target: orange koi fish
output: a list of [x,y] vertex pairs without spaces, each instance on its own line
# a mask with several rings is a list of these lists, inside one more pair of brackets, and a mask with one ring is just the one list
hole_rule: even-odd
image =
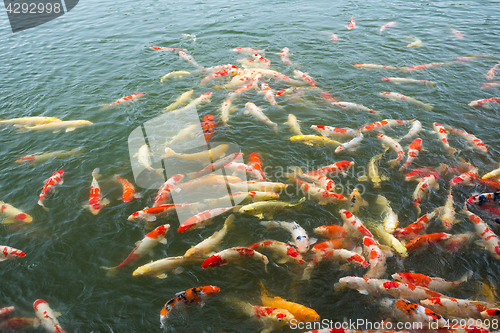
[[258,153],[254,152],[252,152],[249,157],[249,165],[252,169],[256,170],[261,174],[261,178],[264,179],[266,179],[267,178],[262,168],[262,162]]
[[433,245],[449,238],[452,234],[441,232],[439,233],[435,233],[423,235],[411,240],[407,245],[406,243],[406,249],[409,251],[422,251],[427,249]]
[[351,17],[349,25],[347,27],[348,30],[350,30],[355,27],[356,22],[355,22],[354,18]]
[[114,102],[110,104],[103,104],[102,107],[103,110],[107,109],[107,108],[121,104],[127,104],[130,102],[135,101],[144,96],[146,94],[144,93],[136,93],[131,95],[123,97]]
[[435,291],[444,292],[449,290],[467,281],[472,272],[470,271],[460,279],[452,282],[444,280],[445,279],[434,277],[430,277],[422,274],[416,273],[406,273],[402,272],[393,274],[392,277],[394,279],[404,283],[410,283],[419,286],[428,288]]
[[157,217],[166,216],[171,213],[176,211],[176,209],[188,208],[191,207],[191,204],[165,204],[157,206],[143,209],[143,210],[136,212],[132,214],[128,217],[128,220],[131,221],[143,220],[147,222],[153,222],[157,220]]
[[348,171],[350,167],[354,165],[354,161],[340,161],[335,163],[321,168],[317,170],[306,173],[309,175],[322,175],[327,176],[331,174],[332,175],[337,175],[340,173],[344,174]]
[[435,327],[439,332],[439,328],[446,327],[447,321],[439,314],[421,305],[402,299],[393,299],[385,298],[379,302],[379,303],[387,313],[389,313],[391,318],[405,322],[414,322],[423,323],[427,327]]
[[49,179],[47,179],[41,191],[38,203],[41,206],[45,208],[44,204],[43,206],[43,201],[47,195],[48,194],[52,191],[53,191],[55,186],[58,185],[63,184],[63,180],[64,170],[59,170],[54,173]]
[[203,118],[203,122],[201,122],[202,128],[205,138],[206,142],[208,142],[214,134],[215,128],[219,126],[219,124],[218,123],[214,121],[214,117],[210,114],[208,114]]
[[347,233],[345,229],[341,226],[337,225],[326,225],[315,228],[313,231],[317,234],[330,239],[342,239],[346,237]]
[[289,245],[285,243],[273,240],[266,240],[251,245],[247,247],[255,250],[263,250],[268,249],[272,251],[278,259],[278,264],[283,264],[287,262],[303,263],[305,262],[300,254],[294,248]]
[[93,180],[91,186],[89,200],[87,205],[93,215],[97,215],[101,209],[103,207],[109,204],[111,202],[107,199],[102,199],[99,185],[96,179],[99,175],[99,169],[97,168],[93,170],[92,174]]
[[491,103],[500,103],[500,98],[486,98],[486,99],[471,101],[468,105],[472,107],[482,107],[487,109],[491,109]]
[[4,246],[0,245],[0,261],[2,261],[12,259],[16,259],[21,258],[26,256],[26,254],[22,251],[8,246]]
[[131,183],[125,179],[121,178],[119,175],[115,175],[115,181],[120,184],[121,184],[123,189],[122,198],[123,202],[129,202],[133,200],[134,199],[139,198],[142,196],[140,194],[135,192],[135,188],[132,183]]

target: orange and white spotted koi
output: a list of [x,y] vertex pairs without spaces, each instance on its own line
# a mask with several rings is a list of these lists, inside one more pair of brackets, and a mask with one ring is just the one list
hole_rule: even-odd
[[11,205],[2,201],[0,201],[0,217],[4,217],[6,219],[1,223],[13,223],[17,221],[23,222],[26,223],[31,223],[33,219],[31,216],[25,213]]
[[356,22],[355,22],[354,18],[351,17],[349,25],[347,27],[348,30],[350,30],[355,27]]
[[432,87],[436,84],[432,81],[424,80],[417,80],[409,78],[386,77],[385,77],[381,79],[383,80],[382,81],[393,83],[398,85],[403,84],[411,84],[428,85]]
[[409,241],[423,234],[430,224],[430,221],[436,216],[436,210],[426,214],[417,219],[417,221],[411,224],[405,228],[399,228],[395,230],[394,235],[397,239],[401,240],[405,240]]
[[486,76],[487,80],[493,80],[493,78],[494,78],[498,68],[500,65],[500,63],[499,63],[495,65],[487,72]]
[[344,249],[339,249],[325,248],[319,250],[315,252],[314,258],[307,266],[304,270],[302,278],[304,280],[309,280],[311,276],[312,270],[320,263],[332,259],[340,261],[345,261],[359,267],[368,268],[369,264],[364,257],[360,255],[355,252]]
[[462,186],[471,184],[474,180],[478,178],[478,174],[476,170],[472,170],[474,171],[465,172],[458,176],[453,178],[450,182],[450,186],[454,187],[455,186]]
[[152,46],[149,48],[158,51],[181,51],[185,52],[188,50],[181,48],[170,48],[164,47]]
[[391,66],[381,65],[377,64],[363,63],[360,63],[352,65],[357,68],[372,69],[383,69],[398,70],[402,68]]
[[343,227],[348,234],[354,237],[358,238],[367,237],[374,238],[373,234],[364,226],[362,221],[350,212],[346,210],[342,209],[339,212],[342,219],[344,223]]
[[235,263],[240,262],[242,258],[248,257],[253,258],[264,263],[265,267],[265,271],[267,272],[267,265],[269,261],[266,256],[250,248],[246,247],[231,247],[233,248],[226,249],[215,254],[206,259],[202,264],[203,269],[218,267],[230,263]]
[[154,201],[153,207],[156,207],[167,203],[170,199],[170,191],[178,184],[184,179],[185,175],[183,174],[177,174],[172,176],[162,185],[158,191]]
[[271,105],[282,108],[278,105],[274,97],[274,92],[267,83],[263,82],[261,84],[261,91],[264,95],[264,99],[268,101]]
[[125,179],[121,178],[119,175],[115,175],[115,178],[114,176],[116,182],[122,185],[122,191],[123,191],[121,199],[125,202],[129,202],[133,200],[134,199],[139,198],[142,196],[140,194],[135,192],[135,188],[132,183],[131,183]]
[[330,239],[342,239],[346,237],[347,233],[345,229],[341,226],[337,225],[326,225],[315,228],[313,231],[317,234]]
[[307,233],[298,223],[294,222],[267,221],[262,221],[259,223],[267,228],[282,228],[290,232],[294,241],[294,245],[299,253],[306,253],[309,249],[311,245],[317,242],[317,239],[308,237]]
[[207,68],[205,68],[198,70],[198,72],[203,73],[209,73],[209,74],[233,68],[237,66],[235,66],[231,64],[226,64],[228,65],[219,65]]
[[237,47],[231,50],[234,52],[245,54],[265,53],[265,50],[257,49],[249,47]]
[[440,212],[440,218],[445,230],[450,230],[454,224],[458,222],[455,217],[454,202],[452,194],[452,189],[450,186],[450,188],[445,205],[439,208]]
[[446,65],[446,63],[431,63],[429,64],[425,64],[414,66],[409,67],[404,70],[408,71],[421,70],[426,69],[430,69],[428,68],[444,65]]
[[401,141],[408,139],[412,139],[415,136],[421,131],[422,127],[422,126],[421,122],[417,120],[413,120],[412,122],[412,126],[408,133],[400,139],[398,140]]
[[374,114],[378,114],[380,112],[367,108],[369,107],[364,106],[360,104],[353,103],[340,101],[336,101],[331,103],[331,105],[344,109],[348,111],[362,111],[369,112]]
[[413,303],[404,299],[393,299],[385,298],[378,302],[385,313],[389,314],[391,319],[398,320],[402,322],[410,322],[423,324],[427,327],[435,327],[439,331],[447,326],[447,321],[439,314],[417,303]]
[[420,204],[422,200],[429,195],[431,189],[434,188],[439,189],[439,184],[437,183],[438,175],[434,173],[432,173],[421,180],[417,186],[412,196],[413,204],[417,209],[420,214]]
[[365,133],[376,130],[377,131],[383,130],[387,128],[390,128],[394,126],[406,125],[412,122],[412,120],[400,120],[390,119],[386,119],[380,121],[369,124],[360,128],[359,130],[361,133]]
[[292,262],[301,264],[305,262],[300,254],[294,248],[289,245],[285,243],[274,240],[266,240],[250,245],[248,248],[261,251],[262,250],[267,250],[273,251],[274,255],[278,257],[278,263],[282,264],[286,262]]
[[465,37],[456,29],[451,27],[449,27],[453,33],[457,38],[461,38],[461,39]]
[[15,311],[15,307],[14,306],[10,306],[8,307],[0,308],[0,322],[6,319]]
[[449,131],[451,133],[453,133],[459,136],[464,139],[471,145],[472,149],[474,149],[480,151],[484,153],[487,153],[487,147],[480,139],[464,130],[457,129],[450,126],[444,125],[445,129]]
[[348,152],[352,152],[356,151],[364,137],[363,134],[359,133],[359,134],[349,141],[341,144],[335,149],[335,153]]
[[340,161],[335,163],[321,168],[313,171],[307,172],[308,175],[323,175],[327,176],[331,174],[334,175],[342,174],[346,174],[350,168],[354,165],[354,161]]
[[267,58],[265,58],[259,54],[255,53],[250,55],[254,58],[254,62],[261,64],[266,68],[269,68],[271,63]]
[[392,296],[396,298],[400,298],[416,302],[433,297],[444,297],[444,295],[440,293],[436,292],[424,287],[413,285],[415,284],[392,281],[387,281],[389,282],[384,282],[380,287]]
[[355,248],[353,247],[349,247],[350,243],[349,242],[345,242],[346,244],[340,240],[336,239],[332,240],[330,240],[320,243],[319,243],[313,246],[312,251],[315,252],[321,251],[325,249],[340,249],[345,248],[351,250]]
[[249,166],[261,174],[261,179],[267,179],[266,175],[263,170],[263,166],[262,161],[259,154],[255,152],[252,152],[249,157]]
[[54,312],[49,306],[47,302],[42,299],[37,299],[33,304],[33,305],[38,322],[34,325],[38,324],[42,326],[47,332],[54,333],[66,333],[61,327],[56,317],[61,314],[57,312]]
[[291,62],[288,57],[288,56],[290,53],[288,48],[286,47],[280,51],[280,53],[281,59],[284,64],[291,64]]
[[405,273],[405,272],[396,273],[392,275],[392,278],[398,281],[405,283],[410,283],[419,286],[425,287],[435,291],[441,292],[445,292],[455,287],[460,285],[468,280],[472,272],[470,271],[459,280],[450,282],[438,277],[430,277],[422,274],[409,272]]
[[39,205],[45,208],[44,204],[43,206],[43,201],[48,194],[52,191],[53,191],[55,186],[62,184],[63,184],[63,180],[64,170],[58,170],[48,179],[46,181],[42,189],[38,202]]
[[109,204],[110,203],[108,199],[102,199],[99,185],[96,179],[99,175],[99,169],[97,168],[93,170],[92,175],[93,179],[91,185],[89,198],[88,205],[87,205],[93,215],[97,215],[103,206],[105,206]]
[[419,106],[427,110],[431,110],[433,109],[433,105],[426,103],[423,102],[411,97],[403,95],[399,93],[391,92],[383,92],[378,94],[381,95],[379,96],[393,100],[399,100],[408,102],[411,104]]
[[178,209],[183,209],[190,208],[192,204],[163,204],[155,207],[147,208],[137,212],[135,212],[128,217],[128,221],[134,221],[143,220],[147,222],[152,222],[156,221],[158,217],[165,216],[176,211]]
[[293,172],[286,174],[286,176],[292,179],[295,178],[298,180],[312,184],[317,187],[318,187],[327,191],[334,191],[335,187],[335,183],[329,178],[325,176],[321,175],[314,175],[306,174],[298,167],[296,167]]
[[407,251],[422,251],[426,250],[430,247],[451,237],[451,234],[442,232],[438,233],[426,234],[413,239],[406,245]]
[[439,139],[440,140],[441,140],[444,147],[448,152],[448,153],[452,155],[456,153],[457,151],[456,149],[449,146],[448,137],[447,132],[444,126],[439,123],[435,122],[433,124],[433,128],[437,135]]
[[224,165],[224,170],[227,172],[231,172],[236,175],[238,175],[242,172],[245,172],[247,176],[251,179],[259,181],[264,181],[265,179],[263,175],[260,171],[255,169],[252,166],[242,163],[232,161]]
[[288,96],[293,94],[296,93],[302,92],[309,89],[313,89],[309,87],[290,87],[288,88],[287,88],[277,92],[276,95],[277,96]]
[[359,135],[359,131],[349,128],[338,128],[329,126],[319,125],[312,125],[311,128],[312,129],[318,132],[322,135],[324,136],[345,137],[354,137]]
[[180,59],[184,60],[199,68],[203,68],[199,64],[194,61],[193,57],[189,55],[185,52],[183,51],[179,51],[179,55]]
[[2,261],[12,259],[16,259],[21,258],[26,256],[26,255],[23,251],[7,246],[0,245],[0,261]]
[[102,109],[104,110],[108,108],[113,106],[127,104],[130,102],[135,101],[144,96],[146,94],[144,93],[136,93],[131,95],[123,97],[112,103],[108,104],[104,104],[102,105]]
[[395,140],[383,134],[379,133],[377,136],[382,142],[383,147],[386,148],[390,148],[394,150],[397,154],[397,157],[393,160],[387,162],[394,167],[396,167],[400,162],[404,156],[404,152],[403,149],[399,143]]
[[339,193],[331,192],[322,188],[312,185],[300,179],[301,175],[298,175],[295,181],[304,194],[308,196],[309,198],[313,198],[317,200],[320,205],[333,204],[339,203],[347,200],[343,195]]
[[294,78],[298,79],[303,80],[309,84],[310,86],[315,87],[316,85],[316,84],[315,80],[310,77],[307,73],[302,72],[298,70],[294,70]]
[[403,171],[405,169],[409,168],[409,167],[413,162],[418,155],[422,148],[422,139],[418,138],[417,138],[409,145],[408,156],[408,157],[406,161],[403,166],[399,169],[399,171]]
[[192,288],[178,293],[163,306],[161,310],[160,315],[161,328],[166,328],[168,318],[174,313],[180,310],[184,310],[190,305],[198,303],[203,306],[205,301],[210,297],[216,294],[220,291],[220,287],[208,285],[210,286],[204,286]]
[[482,85],[480,89],[492,88],[496,89],[500,89],[500,81],[496,82],[492,82],[487,84]]
[[202,212],[193,216],[182,223],[179,227],[177,231],[180,233],[188,231],[195,229],[204,227],[205,224],[214,217],[222,214],[226,212],[230,212],[235,211],[242,206],[235,206],[233,207],[227,207],[211,209]]
[[256,118],[257,119],[262,121],[267,125],[273,128],[276,133],[278,132],[278,125],[275,123],[269,120],[269,118],[263,113],[261,109],[257,107],[254,103],[248,101],[245,105],[245,109],[244,113],[246,114],[250,114]]
[[441,313],[445,316],[457,317],[462,318],[481,318],[481,312],[486,310],[495,306],[495,304],[488,302],[474,301],[463,299],[458,299],[450,297],[433,297],[428,299],[421,301],[421,304],[435,311],[439,311]]
[[217,78],[231,75],[235,75],[240,74],[240,70],[237,66],[233,66],[230,68],[221,70],[211,74],[207,76],[201,80],[200,85],[203,86],[207,84],[209,82]]
[[500,98],[485,98],[487,99],[476,100],[469,103],[468,105],[472,107],[482,107],[487,109],[491,109],[491,104],[494,103],[500,103]]
[[475,231],[478,236],[482,238],[482,245],[492,254],[495,259],[500,259],[500,240],[496,234],[491,230],[485,222],[481,220],[478,216],[471,212],[467,210],[466,205],[464,205],[464,209],[462,213],[466,214],[470,220],[474,223]]
[[379,278],[385,274],[387,266],[386,265],[386,260],[385,256],[373,238],[367,237],[365,236],[363,239],[363,244],[365,252],[368,253],[368,261],[370,266],[367,272],[365,273],[364,277],[369,278]]
[[385,24],[381,26],[379,33],[382,33],[384,30],[394,26],[395,24],[396,26],[396,21],[392,21],[390,22]]

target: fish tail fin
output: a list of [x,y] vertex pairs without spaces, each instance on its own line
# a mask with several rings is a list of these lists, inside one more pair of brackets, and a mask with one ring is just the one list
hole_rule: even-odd
[[399,160],[396,159],[388,161],[389,164],[393,167],[397,167],[398,163],[399,165]]
[[305,201],[306,198],[304,197],[300,199],[298,203],[297,201],[297,203],[293,205],[293,208],[298,211],[302,210],[301,209],[302,202]]
[[117,266],[113,267],[109,267],[101,266],[102,269],[107,270],[106,276],[111,277],[116,276],[119,272],[119,268]]
[[49,208],[45,207],[40,199],[38,202],[38,206],[39,204],[45,211],[49,211]]
[[236,215],[232,214],[228,217],[227,217],[224,223],[224,228],[225,226],[228,230],[229,229],[234,227],[233,221],[234,223],[235,217],[235,216]]
[[279,133],[278,129],[278,125],[276,124],[273,125],[273,126],[275,133]]
[[473,271],[469,271],[463,276],[458,280],[454,282],[457,284],[460,284],[464,282],[467,282],[473,275]]
[[369,112],[377,116],[380,116],[380,111],[377,111],[370,109]]
[[433,105],[429,104],[425,104],[424,107],[426,110],[431,111],[433,109]]
[[376,200],[376,204],[379,205],[383,206],[387,206],[389,205],[389,201],[384,196],[380,195],[378,195]]
[[99,168],[95,168],[92,173],[92,176],[97,179],[100,175],[99,174],[99,170],[100,172]]
[[105,110],[109,108],[109,104],[102,104],[101,106],[101,110]]
[[28,126],[20,125],[19,125],[15,124],[17,125],[13,125],[18,128],[16,132],[19,133],[24,132],[29,130]]
[[435,85],[436,84],[432,81],[428,81],[428,85],[431,87],[434,87]]

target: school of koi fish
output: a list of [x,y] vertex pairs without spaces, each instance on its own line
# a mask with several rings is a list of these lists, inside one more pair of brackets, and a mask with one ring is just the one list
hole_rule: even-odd
[[[453,293],[466,283],[483,279],[472,271],[457,272],[462,278],[452,281],[403,270],[406,262],[424,252],[462,253],[473,247],[482,247],[487,260],[500,260],[500,240],[494,231],[500,220],[500,167],[482,170],[460,157],[461,150],[451,146],[447,136],[453,136],[479,155],[489,155],[487,143],[463,129],[440,123],[424,124],[417,120],[419,112],[431,112],[433,105],[396,92],[380,92],[380,97],[402,102],[415,107],[415,120],[383,119],[351,129],[330,121],[302,129],[300,119],[290,113],[285,124],[274,123],[266,114],[287,112],[279,101],[292,100],[299,104],[308,96],[340,112],[363,112],[378,118],[385,113],[354,102],[340,101],[331,93],[322,89],[311,74],[294,69],[293,55],[287,47],[267,58],[264,50],[248,47],[238,47],[227,51],[242,55],[236,61],[239,65],[223,64],[207,68],[201,66],[182,48],[151,46],[151,52],[174,52],[194,69],[170,72],[158,79],[164,85],[187,76],[199,76],[199,87],[212,90],[192,99],[193,89],[178,96],[163,112],[179,114],[192,107],[202,110],[204,104],[211,103],[212,94],[225,94],[219,114],[205,114],[201,126],[207,142],[229,128],[237,126],[238,118],[230,115],[238,112],[262,124],[262,135],[285,135],[294,143],[307,145],[310,150],[329,146],[332,157],[338,154],[338,161],[315,170],[303,170],[299,167],[289,166],[288,183],[279,182],[266,172],[265,161],[258,152],[228,153],[228,146],[222,143],[197,153],[178,153],[169,146],[193,138],[194,127],[181,128],[176,136],[166,139],[165,158],[199,162],[199,171],[171,175],[144,209],[129,214],[128,221],[143,223],[148,232],[122,262],[113,267],[102,267],[109,278],[118,274],[166,279],[169,273],[182,274],[184,270],[215,269],[225,265],[251,266],[268,272],[268,264],[290,267],[290,273],[300,271],[299,283],[310,283],[324,274],[324,268],[333,263],[347,275],[332,283],[339,294],[355,290],[379,308],[379,318],[385,322],[425,323],[422,329],[405,330],[415,332],[489,332],[498,329],[500,306],[497,299],[455,298]],[[255,281],[261,284],[261,296],[258,304],[248,302],[243,295],[230,295],[217,285],[193,286],[174,295],[164,295],[166,303],[159,311],[161,328],[171,330],[170,319],[194,304],[210,303],[211,297],[219,297],[242,313],[258,322],[264,333],[300,323],[311,332],[362,332],[346,328],[318,328],[313,324],[332,315],[326,312],[319,314],[312,308],[286,299],[290,295],[272,296],[266,288],[272,287],[267,281]],[[48,332],[65,332],[46,301],[39,299],[32,304],[36,318],[14,317],[15,306],[7,305],[0,309],[0,332],[19,332],[41,325]],[[241,243],[224,249],[219,248],[228,233],[237,233],[238,220],[249,215],[255,220],[255,228],[284,230],[290,234],[290,242],[264,238],[255,244]],[[358,186],[347,193],[338,193],[336,180],[356,166],[355,153],[368,138],[376,138],[384,151],[373,155],[361,176],[357,177]],[[18,127],[18,132],[39,131],[68,132],[93,124],[85,120],[64,121],[50,117],[26,117],[0,121]],[[409,207],[394,207],[384,194],[389,177],[378,171],[381,164],[397,171],[402,184],[412,184],[414,191],[408,194]],[[335,217],[324,217],[327,223],[305,228],[293,217],[305,201],[329,208]],[[197,203],[172,203],[172,191],[186,193],[201,188],[227,188],[232,192],[225,197]],[[153,249],[167,243],[167,238],[183,238],[192,245],[186,252],[140,265]],[[47,211],[57,202],[56,187],[63,183],[65,170],[57,170],[45,180],[37,204]],[[102,196],[98,167],[89,176],[90,195],[86,207],[94,216],[113,202]],[[352,64],[357,68],[399,73],[426,70],[453,63],[440,62],[406,67],[364,63]],[[81,154],[81,149],[24,155],[14,163],[35,164]],[[6,224],[36,223],[31,216],[8,203],[0,202],[0,213]],[[132,183],[119,175],[106,175],[123,188],[122,202],[140,200],[148,190],[138,193]],[[153,157],[146,144],[135,154],[147,173],[162,174],[164,170],[153,168]],[[441,83],[400,77],[381,77],[382,81],[397,85],[435,86]],[[26,258],[30,253],[1,244],[0,261]],[[102,106],[103,110],[127,105],[149,95],[138,92]],[[424,147],[440,151],[434,166],[419,166],[419,155],[425,153]],[[446,201],[436,208],[428,209],[432,192],[446,192]],[[200,242],[188,236],[201,228],[214,228],[214,234]],[[471,101],[469,107],[493,108],[500,97]],[[169,230],[176,222],[175,213],[181,210],[189,211],[192,217],[176,226],[177,231]],[[418,216],[416,220],[399,220],[397,210],[413,209]],[[299,194],[288,201],[279,200],[290,186]],[[364,194],[366,188],[377,196],[375,203],[370,204],[362,198]],[[487,81],[494,80],[499,63],[485,73]],[[272,58],[293,74],[293,78],[271,68],[278,67]],[[455,59],[459,62],[494,56],[482,54]],[[490,82],[477,89],[499,89],[500,82]],[[409,130],[398,139],[390,132],[405,127]],[[393,21],[381,26],[379,34],[398,25]],[[421,132],[434,132],[433,141],[418,137]],[[216,207],[228,199],[238,203],[231,207]],[[422,47],[422,40],[411,37],[414,41],[407,47]],[[465,233],[454,227],[458,224],[470,226]],[[356,21],[351,17],[347,30],[356,28]],[[292,217],[287,221],[272,220],[275,216]],[[458,201],[464,190],[469,196],[464,202]],[[224,169],[225,176],[214,175],[214,171]],[[461,33],[451,28],[457,38],[463,38]],[[333,42],[337,42],[337,34],[331,33]],[[371,218],[369,212],[374,212],[378,219]],[[309,237],[313,233],[322,240]],[[248,163],[242,162],[247,153]]]

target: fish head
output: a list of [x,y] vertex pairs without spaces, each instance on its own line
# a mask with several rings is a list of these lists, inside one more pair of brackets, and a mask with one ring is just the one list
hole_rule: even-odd
[[167,308],[165,307],[166,306],[162,307],[160,314],[160,318],[161,328],[165,328],[169,312]]
[[202,264],[202,268],[207,269],[205,268],[212,267],[217,267],[222,265],[226,263],[226,260],[223,259],[219,256],[221,255],[214,255],[206,259]]
[[312,309],[306,308],[308,309],[301,309],[297,315],[301,317],[302,321],[308,322],[312,322],[319,321],[320,319],[320,317],[318,313]]
[[29,156],[24,156],[15,161],[17,162],[15,163],[30,163],[35,162],[35,156],[33,155],[27,155]]
[[248,214],[252,215],[257,213],[257,212],[256,208],[249,206],[243,206],[245,207],[241,207],[238,212],[244,214]]
[[133,273],[134,278],[135,277],[140,276],[148,276],[153,270],[147,266],[146,265],[138,267]]
[[295,319],[294,315],[289,312],[288,310],[280,309],[276,309],[276,310],[272,312],[269,316],[270,320],[271,319],[280,325],[286,325],[290,322]]
[[140,217],[140,213],[142,212],[135,212],[128,217],[128,221],[135,221],[139,219]]
[[217,294],[220,290],[220,288],[216,286],[214,286],[208,285],[210,286],[206,286],[202,287],[202,292],[209,296],[211,296]]

